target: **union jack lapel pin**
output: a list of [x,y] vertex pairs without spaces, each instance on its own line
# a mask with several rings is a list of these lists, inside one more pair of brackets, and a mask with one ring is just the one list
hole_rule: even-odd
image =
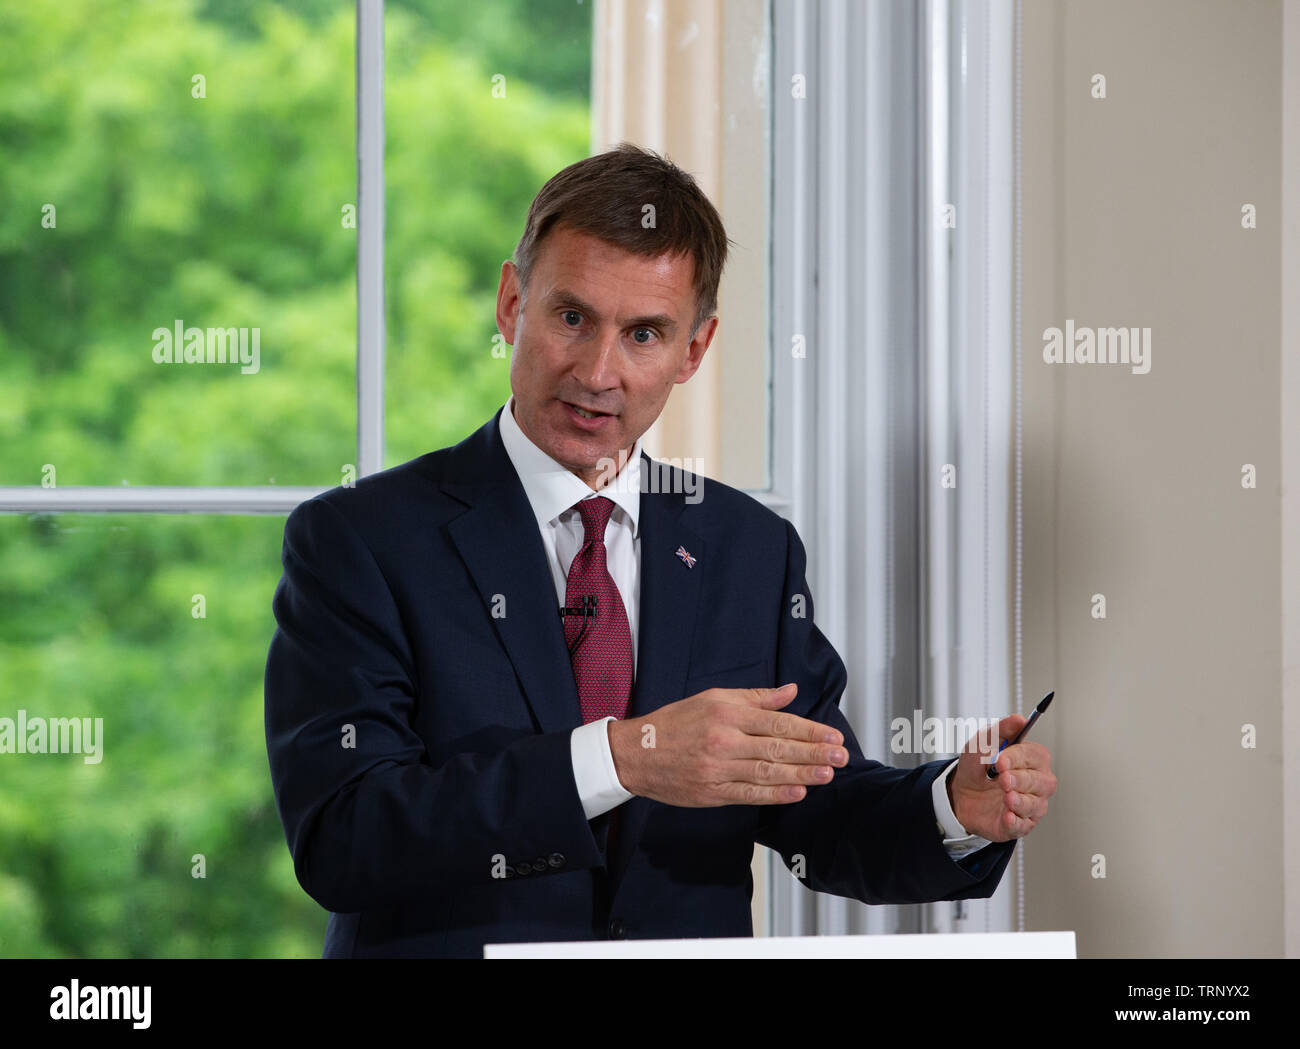
[[689,568],[693,568],[695,564],[696,560],[690,553],[685,550],[683,546],[679,546],[676,551],[676,556],[680,558]]

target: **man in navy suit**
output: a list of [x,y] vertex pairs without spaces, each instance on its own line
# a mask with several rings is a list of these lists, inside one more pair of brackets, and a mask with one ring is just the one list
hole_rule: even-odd
[[[625,145],[560,171],[535,198],[514,260],[503,263],[496,320],[512,350],[510,401],[465,441],[305,502],[288,518],[266,679],[266,735],[276,800],[300,883],[330,913],[325,956],[479,956],[488,942],[751,935],[752,845],[771,846],[810,888],[876,903],[969,899],[992,895],[1015,845],[1042,817],[1056,785],[1046,747],[1026,742],[1003,750],[991,781],[974,740],[957,760],[898,770],[867,760],[838,708],[846,667],[813,622],[803,546],[790,524],[738,490],[652,461],[639,446],[675,385],[693,376],[716,330],[716,292],[728,245],[718,213],[688,175],[654,154]],[[1015,715],[997,725],[1005,740],[1025,723]]]

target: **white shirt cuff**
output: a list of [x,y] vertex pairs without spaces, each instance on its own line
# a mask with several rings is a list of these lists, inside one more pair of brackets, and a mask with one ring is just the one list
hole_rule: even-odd
[[991,843],[988,839],[967,832],[954,815],[947,793],[947,781],[958,763],[955,759],[934,781],[932,787],[932,800],[937,822],[943,835],[943,844],[950,858],[958,859]]
[[576,728],[571,734],[571,755],[576,786],[587,820],[591,819],[618,806],[635,796],[623,788],[618,779],[609,742],[607,722],[616,719],[608,717]]

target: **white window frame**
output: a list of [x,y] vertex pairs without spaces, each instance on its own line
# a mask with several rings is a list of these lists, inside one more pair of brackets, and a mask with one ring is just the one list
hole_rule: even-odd
[[[384,450],[384,129],[383,0],[356,0],[357,306],[357,476],[364,476],[382,470]],[[37,486],[0,487],[0,513],[100,512],[234,514],[287,514],[303,501],[327,490],[326,486],[67,486],[48,488]]]

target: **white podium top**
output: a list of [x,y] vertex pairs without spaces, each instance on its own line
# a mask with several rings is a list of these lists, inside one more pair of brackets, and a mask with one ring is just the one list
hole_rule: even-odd
[[1050,932],[877,935],[593,941],[484,945],[484,958],[567,958],[637,959],[650,958],[753,958],[757,959],[812,958],[944,958],[967,959],[1011,958],[1073,958],[1077,957],[1074,931]]

